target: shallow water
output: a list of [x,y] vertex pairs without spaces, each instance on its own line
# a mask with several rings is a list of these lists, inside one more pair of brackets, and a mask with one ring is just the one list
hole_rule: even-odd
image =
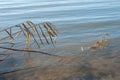
[[[49,74],[47,75],[51,74],[52,78],[49,75],[50,79],[56,78],[54,73],[52,76],[51,72],[56,68],[55,73],[58,73],[59,69],[63,68],[67,70],[66,68],[71,69],[71,71],[69,71],[69,70],[65,72],[66,74],[58,80],[64,79],[62,80],[74,80],[74,76],[76,80],[84,80],[82,79],[90,80],[94,80],[93,77],[95,70],[93,73],[92,71],[88,72],[82,71],[86,73],[85,75],[80,75],[81,69],[77,71],[73,69],[73,63],[76,67],[76,70],[82,64],[81,62],[90,64],[89,67],[91,69],[97,65],[97,66],[101,66],[100,70],[98,69],[97,68],[98,73],[96,71],[97,75],[99,72],[99,71],[103,70],[103,75],[108,74],[108,77],[104,79],[107,80],[111,80],[109,79],[119,80],[116,78],[120,78],[116,75],[120,75],[117,70],[120,65],[119,64],[119,58],[116,56],[119,56],[119,52],[120,24],[120,1],[118,0],[86,0],[82,1],[76,0],[31,0],[3,0],[5,1],[0,0],[0,28],[1,30],[8,27],[30,20],[34,22],[35,23],[39,23],[45,21],[49,21],[54,24],[59,32],[59,34],[57,40],[56,48],[49,48],[45,51],[52,53],[60,55],[69,57],[73,56],[74,57],[66,60],[68,61],[64,62],[68,64],[67,65],[63,63],[62,62],[58,63],[59,59],[51,57],[42,56],[38,56],[38,58],[34,58],[30,59],[30,61],[25,59],[23,54],[19,55],[21,57],[17,58],[16,57],[17,55],[14,56],[5,60],[5,63],[2,63],[2,66],[0,66],[0,72],[13,71],[17,69],[22,69],[25,67],[32,67],[41,65],[37,72],[31,72],[31,68],[30,70],[31,74],[27,74],[30,71],[23,70],[23,72],[16,71],[11,74],[0,75],[0,79],[5,80],[9,79],[11,76],[11,80],[15,79],[16,80],[20,80],[16,78],[22,76],[21,80],[25,80],[32,74],[35,75],[39,73],[42,75]],[[95,52],[90,51],[90,54],[80,54],[80,48],[84,43],[85,42],[90,42],[84,47],[89,47],[92,41],[95,41],[101,38],[104,33],[109,33],[110,37],[108,39],[113,40],[107,48],[103,50],[99,50]],[[42,74],[41,68],[41,66],[43,70],[44,66],[46,68],[45,73]],[[113,72],[116,77],[112,77],[113,75],[109,72]],[[67,73],[71,73],[72,70],[73,72],[75,72],[71,75]],[[106,62],[102,64],[103,60],[106,60]],[[61,75],[62,73],[61,71],[57,76]],[[39,80],[45,80],[46,75],[44,78]],[[91,55],[95,53],[98,55]],[[50,64],[51,68],[48,67]],[[97,62],[95,64],[94,66],[94,62]],[[105,64],[107,67],[105,69]],[[61,67],[57,69],[56,67]],[[100,77],[104,77],[102,76],[98,75]],[[118,38],[117,40],[116,42],[116,38]],[[114,66],[116,69],[113,68]],[[89,79],[87,78],[92,77]],[[16,76],[13,75],[16,74]],[[107,54],[109,53],[110,55]],[[37,70],[36,68],[35,71]]]

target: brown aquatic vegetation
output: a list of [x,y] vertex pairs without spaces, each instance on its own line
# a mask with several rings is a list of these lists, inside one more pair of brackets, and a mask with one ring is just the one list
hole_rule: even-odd
[[103,44],[103,40],[98,40],[95,44],[91,46],[91,49],[95,49],[104,47]]
[[[116,65],[119,63],[115,63],[115,61],[105,59],[104,56],[101,55],[101,57],[97,56],[90,51],[88,52],[92,55],[93,54],[92,58],[91,56],[81,57],[80,54],[76,55],[77,54],[73,55],[64,56],[64,57],[52,54],[45,52],[35,50],[29,47],[34,44],[39,50],[40,48],[41,47],[46,45],[45,43],[54,45],[54,39],[52,39],[58,35],[58,33],[57,31],[51,23],[47,22],[42,23],[42,25],[40,24],[35,24],[30,21],[25,22],[27,23],[23,23],[19,25],[16,25],[20,30],[16,32],[13,33],[12,29],[13,27],[8,28],[5,30],[0,31],[0,33],[4,32],[7,33],[7,38],[6,36],[2,36],[4,37],[0,39],[1,43],[0,45],[4,44],[7,45],[11,45],[7,47],[3,45],[4,46],[0,46],[0,49],[3,50],[4,53],[6,52],[6,53],[10,51],[24,52],[25,53],[43,54],[51,56],[53,56],[52,58],[54,57],[53,61],[56,61],[56,63],[51,64],[47,66],[45,66],[41,68],[42,64],[38,67],[26,68],[13,71],[9,72],[1,73],[3,75],[8,78],[5,80],[31,80],[29,79],[36,80],[108,80],[116,78],[114,75],[119,71],[119,66]],[[97,40],[95,43],[90,49],[95,49],[102,48],[106,47],[106,46],[108,42],[107,38],[104,38]],[[15,39],[21,37],[21,34],[24,38],[25,36],[25,45],[21,46],[23,48],[16,48],[13,46],[17,45],[15,41],[17,40]],[[35,65],[34,62],[40,61],[44,61],[40,58],[36,59],[36,56],[34,60],[34,58],[26,59],[26,63],[31,67],[31,65]],[[12,55],[13,54],[7,54],[0,53],[0,55],[8,57]],[[48,63],[52,62],[51,61],[49,56]],[[5,58],[4,59],[0,59],[0,62],[3,62]],[[81,47],[81,48],[83,52],[83,47]],[[47,61],[47,58],[43,59]],[[56,58],[59,59],[57,62]],[[112,67],[108,67],[111,66],[112,64]],[[119,77],[118,79],[115,80],[119,80]],[[5,40],[6,42],[3,41]],[[27,63],[32,63],[30,64]],[[117,68],[115,69],[112,68]],[[8,39],[8,43],[7,41]],[[99,53],[101,53],[100,51]],[[1,75],[0,77],[1,79]],[[58,57],[60,58],[57,58]],[[119,76],[119,73],[118,74]],[[17,75],[14,75],[15,74]]]
[[[81,52],[88,51],[88,50],[97,50],[97,49],[103,49],[106,48],[108,46],[108,44],[110,44],[110,34],[106,33],[101,38],[95,41],[93,41],[91,43],[87,44],[88,42],[84,42],[80,48]],[[87,45],[86,44],[87,44]]]
[[93,45],[92,47],[91,45],[91,49],[97,49],[97,45]]
[[90,47],[92,49],[103,48],[107,46],[108,44],[107,36],[108,38],[109,34],[107,33],[105,33],[102,38],[103,39],[99,39],[95,44]]
[[[110,55],[103,55],[103,49],[97,52],[97,50],[91,51],[93,50],[89,50],[89,52],[90,56],[87,56],[81,57],[79,53],[74,55],[69,55],[59,58],[53,57],[55,58],[49,56],[49,59],[48,57],[43,60],[47,61],[48,59],[49,66],[47,63],[47,66],[39,65],[39,67],[33,67],[31,68],[31,65],[35,65],[34,62],[40,61],[44,61],[40,58],[36,59],[36,56],[34,61],[34,59],[26,60],[26,63],[30,66],[30,68],[26,68],[17,70],[11,72],[7,72],[3,73],[3,79],[5,76],[6,80],[40,80],[118,80],[120,79],[119,75],[120,77],[119,63],[115,57],[111,58],[113,59],[106,58],[112,56],[111,52],[108,46],[108,52],[104,54],[110,53],[108,54]],[[102,44],[101,40],[101,38],[99,42],[99,40],[95,42],[96,44],[95,46],[98,46]],[[24,52],[29,52],[29,50],[26,51],[24,48]],[[120,51],[116,51],[116,54],[120,53],[118,52]],[[51,58],[53,59],[52,61],[50,60]],[[29,62],[32,64],[28,64]],[[112,50],[114,50],[113,47]],[[46,41],[45,38],[44,40]],[[97,49],[96,47],[94,48]],[[58,59],[60,60],[55,60]],[[55,61],[57,62],[52,62]],[[69,47],[68,45],[67,47]],[[14,49],[13,47],[12,49]],[[0,78],[2,78],[1,76]],[[27,36],[27,33],[26,34]],[[45,33],[44,34],[45,36]],[[64,52],[63,53],[64,55]],[[44,67],[41,67],[42,66]]]
[[[34,24],[34,23],[30,21],[25,21],[27,22],[23,23],[13,26],[7,28],[0,31],[0,47],[1,51],[0,56],[3,55],[1,56],[5,56],[8,54],[4,54],[2,53],[6,53],[10,51],[14,51],[31,53],[38,53],[47,55],[52,56],[57,56],[57,55],[46,53],[48,52],[44,52],[37,50],[39,51],[29,48],[32,47],[34,44],[34,47],[37,47],[34,49],[38,49],[43,46],[44,47],[46,45],[45,42],[50,45],[51,43],[54,47],[54,42],[53,38],[57,36],[57,29],[56,31],[55,26],[51,25],[53,24],[49,22],[45,22],[38,24]],[[15,48],[13,47],[17,45],[16,41],[17,43],[22,35],[22,39],[24,39],[20,42],[18,42],[24,45],[18,47],[21,47],[19,48]],[[1,61],[3,61],[5,58],[1,59],[0,60]],[[5,45],[7,46],[4,46]]]

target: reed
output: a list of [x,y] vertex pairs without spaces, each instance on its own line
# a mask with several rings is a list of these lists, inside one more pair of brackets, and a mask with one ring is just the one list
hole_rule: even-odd
[[[12,51],[22,52],[27,53],[27,52],[30,53],[36,53],[43,54],[51,56],[57,56],[59,55],[50,54],[46,52],[38,51],[40,50],[41,47],[45,47],[47,45],[51,45],[55,46],[54,38],[58,35],[57,30],[56,30],[54,25],[52,23],[48,22],[44,22],[39,24],[35,24],[31,21],[26,21],[26,22],[18,24],[14,26],[12,26],[2,30],[0,30],[0,51],[1,49],[0,54],[0,56],[8,56],[2,59],[0,59],[0,62],[7,58],[8,57],[9,57],[8,55],[12,56],[10,54],[6,54],[7,52]],[[24,44],[19,47],[21,48],[15,48],[13,47],[18,45],[19,44],[15,43],[21,41],[18,39],[21,39],[21,37],[23,41],[19,42],[21,43],[22,43]],[[38,50],[36,50],[29,48],[33,45],[38,49],[40,49]],[[7,47],[3,45],[8,45]],[[25,41],[25,45],[24,43]]]

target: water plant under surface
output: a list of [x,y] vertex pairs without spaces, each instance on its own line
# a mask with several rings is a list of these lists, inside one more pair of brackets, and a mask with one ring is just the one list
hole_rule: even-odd
[[[8,52],[11,51],[16,51],[17,54],[17,52],[32,53],[38,53],[47,55],[52,56],[57,56],[57,55],[46,53],[48,52],[43,52],[39,50],[41,48],[46,46],[47,45],[51,45],[56,46],[54,45],[55,43],[55,39],[58,34],[57,30],[56,30],[54,25],[53,24],[49,22],[45,22],[38,24],[34,24],[34,23],[30,21],[25,21],[27,22],[23,23],[13,26],[7,28],[0,31],[0,61],[3,61],[8,57],[12,55],[12,54]],[[22,45],[17,47],[17,48],[15,47],[19,44],[23,44]],[[38,50],[33,50],[36,49]]]
[[[55,40],[58,34],[58,31],[56,30],[54,25],[49,22],[44,22],[39,24],[35,24],[31,21],[27,21],[27,22],[16,25],[0,31],[0,67],[3,65],[1,64],[6,62],[5,67],[8,63],[7,67],[10,67],[8,66],[11,62],[13,65],[11,70],[0,72],[0,80],[31,80],[29,79],[36,80],[103,80],[118,79],[120,78],[116,75],[120,75],[118,72],[119,72],[119,50],[117,45],[120,45],[113,42],[108,42],[111,40],[106,37],[110,37],[108,33],[105,33],[102,38],[98,39],[97,40],[92,42],[88,42],[87,45],[83,43],[83,46],[79,45],[78,46],[74,45],[70,45],[66,46],[58,47],[53,50],[60,52],[60,54],[58,55],[51,53],[47,52],[46,50],[46,46],[55,47]],[[28,57],[22,62],[28,66],[24,67],[16,69],[15,68],[21,65],[18,64],[14,64],[13,62],[19,60],[18,56],[14,56],[18,58],[13,59],[11,56],[15,54],[22,54],[22,53],[26,54],[30,57]],[[65,53],[65,50],[70,50],[69,54],[68,55],[60,56]],[[31,54],[38,54],[33,58],[31,58]],[[15,60],[13,61],[7,61],[9,62],[6,61],[11,59]],[[64,51],[63,53],[61,48],[63,47]],[[81,50],[82,55],[85,54],[83,55],[85,56],[81,56],[80,51]],[[115,46],[113,45],[107,45],[110,44],[115,44]],[[47,57],[42,56],[47,54]],[[44,52],[41,50],[45,48]],[[36,65],[37,62],[41,64]],[[74,53],[74,49],[75,51],[77,53]]]

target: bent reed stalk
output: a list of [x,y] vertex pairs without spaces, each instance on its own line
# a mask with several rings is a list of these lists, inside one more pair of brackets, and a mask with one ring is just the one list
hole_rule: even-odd
[[[26,21],[25,23],[21,23],[14,26],[12,26],[2,30],[0,30],[0,50],[1,48],[0,56],[5,54],[1,52],[8,52],[9,50],[13,51],[32,53],[38,53],[47,55],[51,56],[55,56],[58,57],[58,55],[50,54],[46,52],[39,51],[33,50],[35,49],[30,49],[32,43],[33,46],[33,43],[31,42],[34,42],[36,48],[40,48],[41,46],[45,47],[45,45],[49,45],[52,44],[55,48],[55,45],[54,38],[57,37],[58,33],[53,24],[49,22],[44,22],[39,24],[35,24],[31,21]],[[13,47],[6,47],[1,44],[3,44],[7,42],[7,44],[11,46],[11,42],[12,43],[15,45],[18,45],[14,42],[18,41],[21,36],[22,36],[22,39],[26,41],[22,41],[27,43],[23,44],[25,45],[22,45],[22,49],[17,49]],[[0,59],[1,61],[3,60],[1,59]],[[6,50],[4,51],[2,50]]]

